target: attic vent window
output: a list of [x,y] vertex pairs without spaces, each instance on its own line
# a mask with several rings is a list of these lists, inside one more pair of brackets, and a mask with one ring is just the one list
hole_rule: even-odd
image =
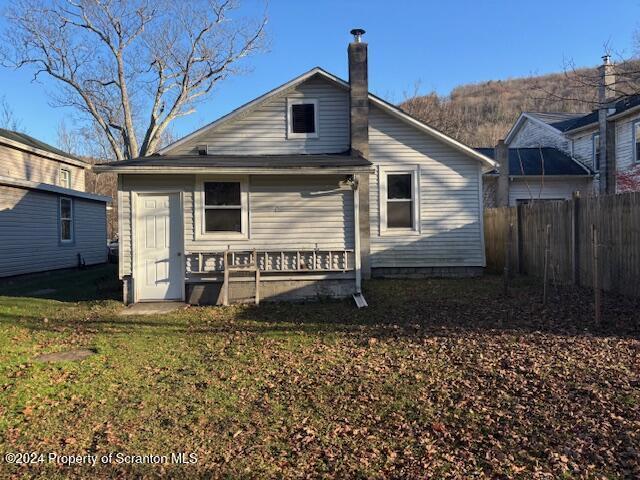
[[288,99],[288,138],[317,138],[318,134],[318,104],[317,100],[305,99]]
[[198,145],[197,147],[198,155],[207,155],[208,153],[208,149],[207,145],[203,145],[205,144],[201,145]]

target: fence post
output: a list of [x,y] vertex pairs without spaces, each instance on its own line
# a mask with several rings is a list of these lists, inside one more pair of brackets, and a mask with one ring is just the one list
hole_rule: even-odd
[[572,196],[572,251],[573,283],[576,287],[580,285],[580,227],[579,222],[580,200],[580,191],[575,191]]
[[598,239],[596,226],[593,223],[591,227],[592,235],[592,245],[593,267],[593,281],[594,297],[595,319],[596,325],[600,325],[601,319],[601,295],[598,263]]
[[547,291],[548,277],[550,250],[550,237],[551,225],[547,223],[546,227],[545,240],[544,265],[543,292],[543,305],[547,306],[546,305],[547,301]]
[[505,253],[504,276],[504,294],[508,296],[509,290],[509,282],[511,274],[511,255],[513,239],[513,224],[509,223],[507,227],[507,238],[505,244]]
[[524,268],[524,246],[523,223],[523,205],[516,205],[516,215],[517,237],[517,251],[518,273],[523,274],[525,273]]

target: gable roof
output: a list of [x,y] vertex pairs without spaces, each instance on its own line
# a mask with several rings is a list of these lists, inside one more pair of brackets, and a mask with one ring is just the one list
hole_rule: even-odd
[[[307,72],[245,104],[226,115],[180,139],[173,143],[160,149],[157,153],[161,155],[207,131],[213,130],[222,124],[230,121],[262,104],[266,101],[287,90],[297,86],[316,75],[325,79],[344,89],[350,89],[349,83],[319,67],[315,67]],[[369,101],[387,113],[415,127],[472,158],[476,159],[489,167],[493,167],[495,162],[474,149],[460,142],[411,116],[399,108],[370,93],[368,93]]]
[[2,137],[13,142],[19,143],[28,147],[50,153],[56,155],[87,163],[82,160],[70,154],[52,146],[26,134],[19,132],[0,128],[0,137]]
[[[539,148],[535,147],[531,148],[508,148],[509,176],[575,176],[590,176],[594,174],[588,168],[559,149],[548,147]],[[495,148],[477,148],[485,155],[495,159]]]
[[505,137],[505,143],[509,144],[524,123],[528,120],[545,129],[556,134],[564,133],[570,127],[572,123],[589,114],[581,113],[571,113],[553,112],[549,113],[543,112],[522,112]]

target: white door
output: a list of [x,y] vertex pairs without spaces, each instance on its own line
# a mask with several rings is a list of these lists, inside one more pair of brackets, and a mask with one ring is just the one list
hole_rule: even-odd
[[134,256],[136,260],[136,267],[134,281],[138,301],[167,300],[183,300],[183,282],[184,276],[181,244],[182,240],[179,206],[179,195],[175,193],[163,193],[161,194],[141,194],[137,195],[136,214],[136,251]]

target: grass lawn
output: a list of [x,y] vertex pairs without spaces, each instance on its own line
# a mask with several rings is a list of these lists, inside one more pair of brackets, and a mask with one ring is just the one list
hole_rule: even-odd
[[[68,467],[53,463],[16,466],[0,461],[0,476],[59,478],[93,476],[256,477],[411,478],[454,477],[531,478],[615,478],[640,476],[640,315],[637,302],[606,296],[604,325],[594,326],[588,291],[554,291],[546,310],[541,305],[541,286],[520,279],[508,299],[502,295],[501,279],[491,276],[471,280],[373,281],[366,283],[367,309],[358,310],[349,302],[192,308],[159,317],[121,317],[113,266],[71,273],[56,273],[0,284],[0,452],[114,455],[170,455],[173,451],[197,454],[197,464],[134,465],[115,462],[94,467]],[[33,360],[38,354],[81,348],[95,349],[96,354],[80,362],[39,363]]]

